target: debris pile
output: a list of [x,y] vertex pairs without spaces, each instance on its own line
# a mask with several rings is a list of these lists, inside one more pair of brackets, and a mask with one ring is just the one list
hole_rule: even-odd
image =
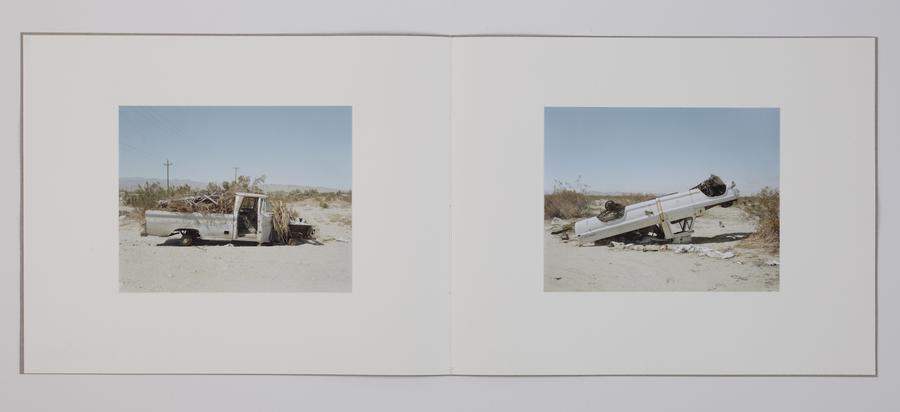
[[216,192],[214,193],[207,193],[178,198],[160,200],[157,205],[157,209],[174,212],[191,213],[200,213],[207,214],[214,213],[231,214],[234,210],[234,193],[224,192]]

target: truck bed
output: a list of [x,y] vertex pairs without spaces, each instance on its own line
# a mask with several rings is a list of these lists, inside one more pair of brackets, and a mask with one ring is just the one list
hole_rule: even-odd
[[212,240],[231,240],[234,227],[234,217],[230,214],[217,214],[185,213],[155,210],[147,210],[145,214],[146,230],[147,235],[160,236],[164,237],[173,235],[180,229],[190,229],[198,231],[201,239]]

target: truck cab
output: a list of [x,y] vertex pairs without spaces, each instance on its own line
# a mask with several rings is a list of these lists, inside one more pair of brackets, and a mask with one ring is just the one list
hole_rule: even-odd
[[260,243],[270,242],[272,234],[272,210],[268,203],[266,195],[249,193],[236,193],[235,197],[234,218],[234,235],[232,240],[245,241],[254,241]]

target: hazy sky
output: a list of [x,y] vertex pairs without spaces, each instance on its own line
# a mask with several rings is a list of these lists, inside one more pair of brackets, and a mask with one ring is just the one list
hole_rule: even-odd
[[271,106],[121,106],[119,110],[119,177],[165,178],[165,163],[167,159],[174,163],[170,170],[172,179],[185,179],[203,182],[232,180],[234,175],[233,165],[239,167],[238,174],[254,177],[267,175],[266,183],[320,186],[346,190],[351,188],[351,107]]
[[735,181],[738,189],[746,193],[753,193],[764,187],[779,188],[779,108],[587,108],[547,107],[545,111],[545,191],[552,191],[555,180],[574,182],[579,176],[592,192],[639,192],[668,193],[688,189],[714,173],[728,183]]

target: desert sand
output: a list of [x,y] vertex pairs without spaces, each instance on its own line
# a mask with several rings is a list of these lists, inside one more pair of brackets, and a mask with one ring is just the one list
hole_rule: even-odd
[[728,258],[701,255],[695,252],[675,253],[676,245],[668,245],[665,251],[642,251],[602,246],[579,246],[573,241],[567,242],[550,233],[550,221],[545,221],[544,250],[544,291],[779,291],[779,257],[765,248],[748,247],[740,241],[754,231],[755,223],[747,218],[738,207],[724,208],[717,207],[708,210],[694,222],[693,245],[724,253],[731,252],[735,256]]
[[316,227],[321,245],[314,244],[258,246],[254,243],[201,242],[189,247],[178,246],[178,235],[169,238],[140,236],[140,225],[126,216],[120,216],[119,265],[120,292],[351,292],[351,264],[352,234],[351,207],[348,203],[321,209],[316,201],[291,203],[301,216]]

